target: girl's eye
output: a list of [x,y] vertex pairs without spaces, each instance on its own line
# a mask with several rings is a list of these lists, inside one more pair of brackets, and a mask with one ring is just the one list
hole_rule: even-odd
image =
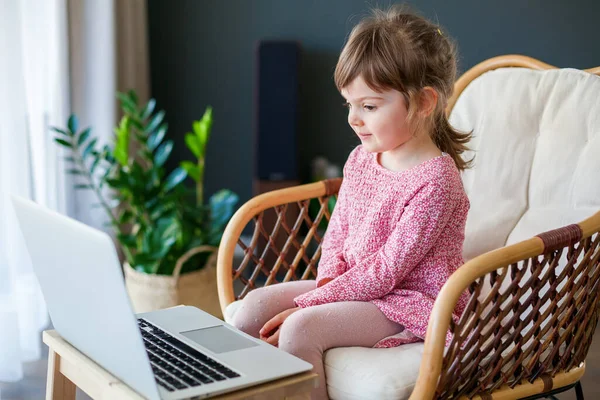
[[363,105],[364,109],[368,111],[372,111],[376,110],[376,106],[370,105]]

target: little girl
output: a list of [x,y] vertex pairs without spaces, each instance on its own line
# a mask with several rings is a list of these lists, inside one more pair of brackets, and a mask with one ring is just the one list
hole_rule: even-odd
[[[388,11],[375,10],[373,16],[362,21],[353,29],[340,55],[335,72],[335,82],[348,106],[348,122],[362,143],[352,151],[344,167],[344,178],[323,243],[316,281],[293,281],[251,291],[233,320],[235,326],[311,363],[320,379],[319,387],[313,391],[313,398],[326,399],[327,395],[322,353],[331,348],[352,346],[391,347],[424,339],[430,314],[436,297],[449,276],[463,263],[462,248],[469,202],[463,188],[459,172],[469,166],[459,155],[465,151],[470,135],[457,132],[449,124],[444,110],[453,89],[456,71],[456,58],[452,44],[437,26],[421,17],[392,8]],[[456,319],[467,303],[464,295],[456,306]]]

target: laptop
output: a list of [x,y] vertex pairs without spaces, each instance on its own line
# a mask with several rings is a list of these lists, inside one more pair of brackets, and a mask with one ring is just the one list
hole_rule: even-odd
[[55,329],[69,343],[146,398],[171,400],[187,398],[204,398],[311,370],[312,365],[262,341],[244,333],[215,317],[195,307],[183,306],[135,315],[126,292],[121,266],[112,239],[105,233],[24,199],[12,196],[12,202]]

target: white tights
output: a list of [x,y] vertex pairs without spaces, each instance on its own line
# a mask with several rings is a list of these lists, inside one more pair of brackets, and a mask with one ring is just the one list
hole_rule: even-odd
[[[330,348],[358,346],[363,347],[371,347],[384,338],[398,333],[404,330],[402,326],[387,319],[376,306],[368,302],[337,302],[302,309],[289,316],[280,328],[279,348],[312,364],[315,372],[319,375],[319,387],[313,390],[311,398],[316,399],[328,399],[323,361],[323,353]],[[246,297],[242,306],[234,316],[233,325],[239,329],[255,337],[259,338],[259,331],[267,321],[282,311],[296,307],[292,300],[297,296],[314,289],[316,285],[315,280],[295,281],[268,286],[251,291]]]

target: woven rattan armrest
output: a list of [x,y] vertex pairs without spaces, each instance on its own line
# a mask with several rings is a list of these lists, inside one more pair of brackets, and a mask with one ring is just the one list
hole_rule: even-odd
[[[580,223],[544,233],[530,239],[486,253],[467,262],[452,275],[440,292],[430,318],[418,380],[410,399],[455,398],[519,398],[546,391],[578,381],[585,369],[585,360],[598,318],[600,267],[600,212]],[[465,289],[470,291],[470,301],[459,322],[455,324],[450,317],[461,294]],[[447,329],[455,335],[449,347],[444,347]]]
[[[300,279],[308,279],[316,277],[316,265],[320,255],[320,245],[322,237],[318,229],[322,221],[328,221],[330,217],[329,200],[337,195],[343,178],[336,178],[269,192],[256,196],[243,205],[234,215],[225,230],[220,244],[217,262],[217,280],[220,304],[223,312],[230,303],[243,297],[251,290],[262,285],[266,286],[273,283],[295,279],[295,273],[300,264],[305,264],[305,269]],[[250,222],[254,223],[251,240],[246,244],[242,239],[242,234]],[[240,266],[233,265],[236,246],[244,251],[244,258]],[[270,211],[277,217],[266,230],[265,214]],[[234,290],[234,282],[243,284],[243,289],[236,294]],[[317,207],[313,214],[309,216],[309,205],[316,202]],[[251,268],[255,268],[249,277],[245,277],[244,273]],[[278,280],[277,274],[285,271],[285,277]],[[275,258],[266,260],[270,249]],[[262,240],[261,254],[255,255],[257,248],[261,247]],[[259,282],[259,278],[266,278],[266,282]],[[284,241],[279,240],[284,235]]]

